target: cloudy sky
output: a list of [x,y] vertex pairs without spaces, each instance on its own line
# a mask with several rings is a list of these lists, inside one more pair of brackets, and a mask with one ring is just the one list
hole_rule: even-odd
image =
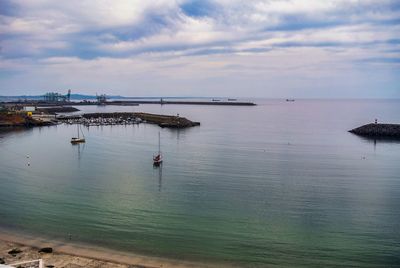
[[70,0],[66,1],[48,0],[0,0],[0,95],[39,94],[49,91],[65,92],[71,88],[73,92],[118,94],[133,96],[207,96],[325,98],[400,98],[400,2],[396,0],[170,0]]

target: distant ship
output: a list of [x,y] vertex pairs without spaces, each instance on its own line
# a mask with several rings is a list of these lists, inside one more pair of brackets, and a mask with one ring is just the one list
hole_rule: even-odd
[[294,102],[296,100],[294,99],[286,99],[287,102]]
[[228,98],[228,101],[237,101],[237,99],[232,98]]

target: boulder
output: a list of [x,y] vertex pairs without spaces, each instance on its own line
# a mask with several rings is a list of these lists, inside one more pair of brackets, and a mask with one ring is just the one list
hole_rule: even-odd
[[46,247],[42,248],[37,252],[42,253],[52,253],[53,251],[54,250],[50,247]]
[[8,251],[8,254],[15,256],[15,255],[20,253],[23,251],[18,248],[13,248],[12,250]]

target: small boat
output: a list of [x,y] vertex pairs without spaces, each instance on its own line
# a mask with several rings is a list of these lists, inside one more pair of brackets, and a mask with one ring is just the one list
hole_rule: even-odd
[[287,102],[294,102],[296,100],[294,99],[286,99]]
[[[81,129],[79,124],[77,124],[77,129],[78,137],[72,137],[71,140],[71,144],[74,144],[85,143],[85,137]],[[82,139],[80,136],[80,132],[82,132],[82,137],[83,135]]]
[[160,132],[158,133],[159,135],[158,152],[157,154],[153,156],[153,165],[156,166],[156,167],[161,165],[163,161],[161,152],[160,147]]
[[228,98],[228,101],[237,101],[237,99],[233,98]]

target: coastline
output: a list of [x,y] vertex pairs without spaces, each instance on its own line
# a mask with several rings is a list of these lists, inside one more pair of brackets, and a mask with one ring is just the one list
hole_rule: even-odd
[[[54,265],[54,267],[88,267],[108,267],[129,268],[133,267],[148,268],[154,268],[158,267],[167,268],[177,267],[182,268],[192,268],[196,267],[203,268],[226,267],[235,267],[222,264],[216,264],[195,262],[184,260],[178,260],[140,255],[132,252],[126,252],[73,242],[58,241],[52,239],[18,233],[0,228],[0,256],[8,265],[16,262],[33,260],[40,258],[44,260],[45,265]],[[14,248],[18,248],[23,251],[14,257],[7,252]],[[39,253],[38,250],[45,247],[51,247],[54,253]]]

